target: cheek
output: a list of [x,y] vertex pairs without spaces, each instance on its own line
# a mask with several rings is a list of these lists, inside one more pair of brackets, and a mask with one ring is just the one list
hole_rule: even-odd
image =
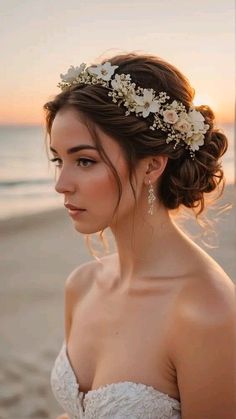
[[102,166],[96,170],[91,171],[90,173],[86,175],[85,181],[83,183],[83,192],[92,196],[97,197],[101,199],[104,198],[104,204],[108,204],[108,197],[110,199],[118,197],[118,191],[116,181],[113,175],[107,167]]

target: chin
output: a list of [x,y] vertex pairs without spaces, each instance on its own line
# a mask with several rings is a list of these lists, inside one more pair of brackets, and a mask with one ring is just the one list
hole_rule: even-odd
[[108,224],[92,225],[88,225],[90,226],[83,225],[79,223],[75,222],[74,225],[75,230],[80,233],[86,235],[98,233],[103,230],[105,230],[108,226]]

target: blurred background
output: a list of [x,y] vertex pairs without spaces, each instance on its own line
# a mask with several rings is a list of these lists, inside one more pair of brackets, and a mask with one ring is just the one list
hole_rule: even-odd
[[66,72],[70,65],[78,65],[82,62],[92,63],[101,56],[123,51],[137,50],[156,54],[177,66],[189,79],[196,92],[194,104],[209,104],[216,114],[217,124],[228,134],[230,146],[224,158],[224,165],[227,181],[232,183],[235,177],[234,160],[234,142],[235,70],[234,41],[234,2],[230,0],[216,2],[212,0],[200,0],[197,5],[186,0],[165,2],[154,0],[143,1],[135,0],[122,0],[116,3],[108,0],[94,1],[73,0],[56,2],[51,0],[31,1],[1,0],[1,37],[0,52],[2,59],[0,70],[1,101],[0,106],[0,139],[1,143],[0,166],[0,219],[8,218],[16,214],[37,211],[42,209],[61,205],[61,199],[52,189],[52,174],[47,164],[45,151],[43,146],[44,126],[43,104],[61,90],[56,87],[60,79],[60,74]]
[[[83,62],[90,63],[119,52],[137,51],[156,54],[173,64],[188,77],[196,92],[194,104],[209,104],[215,113],[217,126],[227,134],[229,141],[229,148],[222,161],[227,183],[225,202],[235,205],[235,20],[235,4],[233,0],[200,0],[196,3],[188,0],[171,1],[153,0],[120,0],[116,2],[109,0],[90,1],[78,0],[57,1],[47,0],[0,0],[0,93],[0,229],[1,237],[0,260],[1,264],[0,297],[1,324],[0,365],[0,419],[54,418],[61,411],[51,393],[49,382],[49,376],[53,361],[63,338],[63,287],[66,276],[80,263],[92,258],[87,250],[82,238],[75,232],[62,207],[63,199],[54,190],[54,171],[48,164],[44,145],[45,129],[43,104],[60,91],[57,84],[70,65],[76,66]],[[229,216],[221,219],[218,231],[219,237],[218,248],[208,251],[235,281],[235,206]]]

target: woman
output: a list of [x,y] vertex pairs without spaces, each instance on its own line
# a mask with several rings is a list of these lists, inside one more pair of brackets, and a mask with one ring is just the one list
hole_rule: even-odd
[[53,100],[45,104],[47,132],[50,138],[50,149],[57,163],[58,177],[55,190],[64,195],[65,205],[77,231],[85,235],[104,231],[108,227],[112,230],[117,248],[117,252],[84,264],[73,271],[65,282],[65,341],[55,363],[51,377],[51,383],[55,396],[66,412],[60,418],[135,418],[234,419],[236,412],[235,379],[235,287],[232,281],[218,264],[180,229],[171,215],[183,206],[193,209],[197,217],[205,208],[205,194],[224,186],[225,181],[220,159],[227,149],[227,137],[214,127],[214,114],[208,106],[193,107],[194,90],[178,69],[158,57],[131,53],[116,56],[98,65],[71,67],[58,85],[63,90]]

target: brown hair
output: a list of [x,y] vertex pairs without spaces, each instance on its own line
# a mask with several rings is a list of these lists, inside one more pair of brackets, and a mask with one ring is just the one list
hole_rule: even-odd
[[[204,194],[211,192],[221,185],[220,195],[224,192],[225,180],[220,159],[227,150],[228,142],[224,133],[214,127],[214,114],[210,107],[206,105],[195,107],[201,112],[210,128],[205,135],[204,143],[195,154],[195,160],[191,159],[189,151],[180,145],[173,148],[173,143],[166,144],[167,134],[161,130],[153,131],[149,129],[150,122],[149,118],[139,118],[132,114],[126,116],[123,108],[118,106],[108,97],[106,88],[99,85],[80,85],[71,87],[55,96],[53,100],[45,104],[47,133],[50,134],[53,121],[58,111],[66,107],[71,107],[81,116],[92,134],[102,158],[109,164],[117,181],[119,193],[118,207],[122,191],[120,180],[115,168],[110,161],[103,148],[96,130],[96,126],[100,127],[104,132],[110,135],[118,142],[122,149],[128,166],[130,183],[136,199],[131,177],[137,161],[145,157],[153,155],[164,155],[168,157],[168,161],[164,171],[158,182],[156,191],[159,201],[168,209],[173,210],[178,209],[182,205],[193,210],[197,218],[203,211],[205,207],[205,199]],[[156,56],[145,54],[130,53],[117,55],[109,59],[112,65],[118,65],[117,74],[129,73],[133,82],[144,88],[153,88],[156,92],[165,91],[169,95],[171,100],[175,99],[183,103],[188,111],[192,103],[195,92],[186,77],[173,65]],[[102,63],[108,60],[104,59]]]

